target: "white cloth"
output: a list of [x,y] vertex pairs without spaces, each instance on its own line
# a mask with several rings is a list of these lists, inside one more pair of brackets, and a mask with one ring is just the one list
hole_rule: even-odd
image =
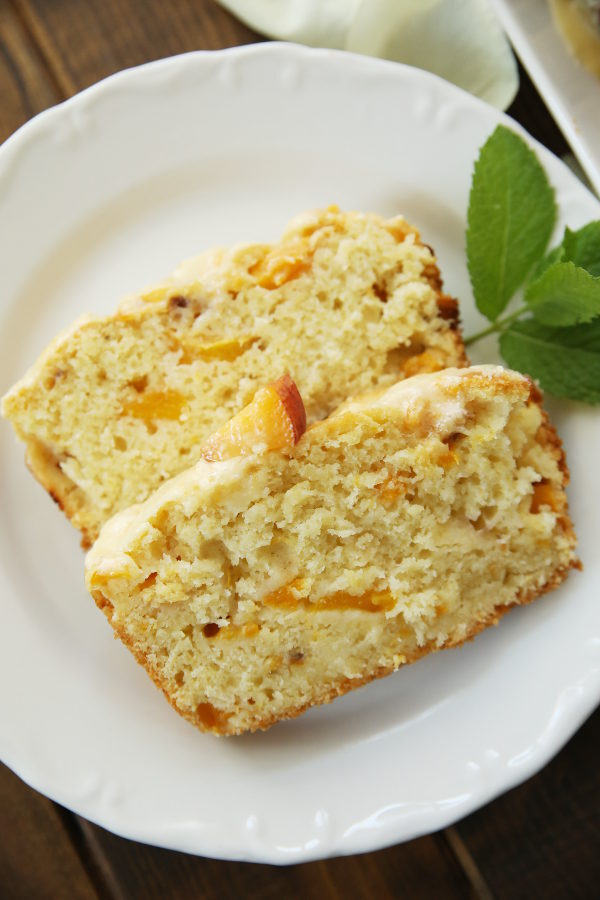
[[321,47],[340,49],[407,63],[433,72],[503,110],[510,104],[518,88],[518,77],[515,59],[488,0],[219,0],[221,4],[252,28],[270,37]]

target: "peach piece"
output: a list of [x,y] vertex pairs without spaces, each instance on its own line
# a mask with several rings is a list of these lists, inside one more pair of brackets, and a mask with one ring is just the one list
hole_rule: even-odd
[[180,416],[187,399],[179,392],[172,390],[148,392],[122,405],[121,416],[127,416],[148,421],[158,419],[177,420]]
[[276,381],[257,391],[252,401],[236,415],[210,436],[203,446],[202,457],[209,461],[218,461],[249,454],[259,450],[269,450],[290,448],[294,446],[306,430],[306,415],[302,399],[294,382],[289,375],[284,375]]
[[432,373],[440,370],[444,368],[444,362],[441,353],[432,348],[414,356],[409,357],[402,366],[402,370],[405,377],[410,377],[419,374]]
[[207,344],[197,343],[191,341],[181,342],[182,353],[179,363],[184,364],[190,364],[199,359],[231,362],[236,359],[252,346],[260,338],[250,335],[235,338],[222,340]]
[[369,612],[384,612],[393,608],[396,602],[389,589],[380,590],[370,589],[360,595],[354,595],[341,591],[312,600],[308,597],[297,597],[293,588],[302,588],[302,579],[295,579],[264,597],[261,602],[267,606],[293,610],[302,605],[309,611],[336,610],[346,609],[361,610]]
[[396,472],[391,475],[382,482],[375,486],[379,499],[384,505],[388,505],[409,494],[410,499],[412,496],[412,485],[409,480],[411,476],[411,472]]
[[291,244],[266,253],[264,257],[254,264],[249,270],[249,274],[256,279],[258,285],[268,290],[273,290],[298,277],[309,270],[312,263],[312,252],[305,241],[299,240]]
[[561,512],[563,504],[561,501],[562,498],[557,494],[553,486],[544,480],[533,485],[533,491],[530,509],[532,513],[536,514],[540,512],[543,507],[548,507],[555,512]]

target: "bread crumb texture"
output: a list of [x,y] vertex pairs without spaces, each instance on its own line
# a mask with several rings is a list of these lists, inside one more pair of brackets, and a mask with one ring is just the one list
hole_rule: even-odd
[[87,586],[116,631],[180,713],[203,730],[225,735],[263,728],[331,699],[435,650],[463,643],[517,604],[524,604],[559,584],[578,562],[565,493],[568,474],[559,440],[540,405],[539,394],[528,377],[496,367],[484,366],[416,376],[373,395],[345,404],[328,419],[312,426],[293,448],[215,462],[201,461],[160,487],[145,503],[122,512],[107,523],[86,561]]
[[83,319],[54,341],[30,371],[4,398],[2,410],[26,445],[28,465],[90,544],[104,521],[120,509],[145,499],[160,483],[198,460],[201,441],[249,401],[258,387],[288,371],[304,397],[309,422],[324,418],[346,397],[376,386],[388,386],[403,376],[466,364],[454,299],[442,293],[439,270],[430,248],[422,243],[416,230],[399,217],[387,221],[374,214],[344,213],[333,207],[293,219],[277,245],[252,244],[212,251],[182,264],[166,282],[126,300],[112,317]]

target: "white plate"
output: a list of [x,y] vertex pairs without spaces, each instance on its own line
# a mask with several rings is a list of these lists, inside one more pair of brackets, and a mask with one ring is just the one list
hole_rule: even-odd
[[[6,423],[0,429],[0,595],[3,601],[0,640],[0,755],[29,784],[91,820],[130,838],[204,855],[282,863],[374,849],[443,827],[536,772],[569,738],[600,698],[600,614],[596,516],[600,498],[599,417],[593,410],[564,403],[554,405],[573,469],[572,504],[587,570],[571,575],[566,586],[528,608],[518,610],[465,648],[441,653],[267,733],[227,740],[201,734],[176,715],[107,626],[84,590],[78,537],[25,470],[21,450]],[[462,247],[472,160],[502,114],[423,71],[336,52],[270,44],[215,53],[198,53],[158,62],[113,77],[30,122],[0,150],[1,297],[0,389],[9,387],[55,332],[83,310],[110,311],[122,294],[156,280],[181,259],[217,242],[276,238],[287,219],[304,208],[331,203],[390,215],[402,210],[437,249],[448,289],[461,297],[467,334],[482,324],[470,297]],[[537,147],[559,196],[561,223],[575,227],[600,216],[600,206],[560,162]],[[494,360],[494,342],[479,349],[477,360]]]
[[516,51],[579,160],[596,192],[600,195],[600,79],[583,68],[571,55],[553,20],[548,0],[493,0],[496,12]]

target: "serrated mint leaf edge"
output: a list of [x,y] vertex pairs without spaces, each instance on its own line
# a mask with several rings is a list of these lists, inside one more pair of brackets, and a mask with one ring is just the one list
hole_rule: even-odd
[[[524,294],[525,301],[538,321],[543,324],[553,327],[566,327],[588,323],[600,315],[600,279],[592,275],[585,269],[568,260],[554,262],[545,269],[540,276],[527,284]],[[572,298],[563,304],[551,295],[551,291],[557,289],[556,282],[559,278],[563,278],[565,283],[563,289],[569,288],[569,280],[575,294],[579,294],[581,298],[580,306],[575,306]]]
[[564,261],[567,257],[563,243],[562,243],[553,248],[538,261],[534,266],[529,276],[528,285],[538,280],[549,267],[555,263]]
[[[563,247],[566,257],[577,265],[582,267],[592,275],[597,277],[600,276],[600,220],[593,220],[575,231],[566,226],[561,246]],[[584,259],[576,251],[576,246],[584,233],[588,232],[593,229],[597,229],[598,233],[598,257],[592,261]]]

